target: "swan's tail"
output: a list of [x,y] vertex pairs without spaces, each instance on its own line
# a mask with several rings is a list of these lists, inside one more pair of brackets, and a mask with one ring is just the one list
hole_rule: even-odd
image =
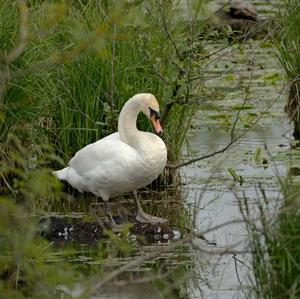
[[66,180],[67,176],[68,167],[66,167],[62,169],[57,171],[53,171],[52,174],[58,178],[60,180]]

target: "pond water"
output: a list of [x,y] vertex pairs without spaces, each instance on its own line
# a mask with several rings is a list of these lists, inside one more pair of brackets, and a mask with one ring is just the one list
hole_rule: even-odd
[[[289,148],[291,137],[289,125],[283,112],[284,97],[279,97],[260,122],[253,128],[236,144],[228,151],[215,157],[198,162],[183,169],[186,184],[185,188],[188,204],[196,207],[195,223],[197,228],[200,232],[224,223],[243,219],[237,200],[246,197],[249,206],[253,208],[253,219],[256,215],[255,205],[258,195],[258,183],[262,185],[266,192],[269,200],[277,201],[279,194],[279,185],[276,177],[278,173],[285,176],[288,166],[286,153]],[[251,277],[251,256],[248,252],[249,248],[246,226],[242,223],[237,223],[214,229],[204,235],[206,239],[217,246],[210,245],[210,253],[206,257],[209,262],[206,271],[208,286],[200,285],[200,289],[194,288],[190,298],[244,298],[245,289],[250,285],[249,276]],[[240,60],[234,74],[237,80],[244,76],[249,78],[252,72],[252,80],[247,102],[249,109],[243,111],[240,116],[241,119],[236,134],[247,129],[247,118],[257,117],[265,107],[276,99],[282,87],[282,83],[280,79],[270,84],[261,78],[269,73],[278,73],[271,50],[261,49],[259,41],[246,43],[243,56],[239,53],[233,54],[230,58]],[[237,112],[233,109],[237,104],[241,104],[245,96],[242,88],[247,86],[248,80],[243,80],[242,84],[231,90],[220,100],[216,99],[212,110],[208,108],[198,112],[193,122],[195,129],[190,132],[189,143],[189,149],[196,157],[213,152],[227,145],[230,140],[230,130],[227,123],[227,119],[234,120]],[[242,185],[234,180],[227,169],[234,169],[243,179]],[[246,74],[247,65],[241,62],[246,57],[255,62],[255,66]],[[219,81],[210,82],[210,88],[226,88],[228,83]],[[256,161],[255,156],[259,151],[263,152],[260,157],[261,161]],[[263,73],[259,69],[260,65],[265,67]],[[261,163],[263,159],[267,160],[266,164]],[[229,250],[238,253],[225,253]],[[236,81],[229,83],[236,86]],[[225,115],[218,119],[217,115]],[[223,250],[225,254],[217,254]],[[223,68],[217,68],[221,73]]]
[[[231,127],[235,120],[239,108],[244,104],[245,109],[241,111],[236,125],[235,136],[248,129],[250,123],[263,113],[264,115],[256,125],[252,128],[229,150],[212,158],[197,162],[184,168],[182,172],[185,178],[185,191],[187,204],[195,208],[195,226],[200,233],[216,226],[222,226],[203,234],[208,243],[201,241],[194,241],[199,248],[204,246],[206,254],[202,254],[198,263],[204,260],[206,265],[205,269],[206,283],[201,282],[190,290],[188,298],[244,298],[248,295],[252,277],[251,266],[251,257],[247,230],[242,221],[242,215],[238,202],[246,200],[251,209],[253,219],[258,216],[256,204],[260,195],[259,191],[259,183],[266,192],[269,202],[279,203],[280,199],[280,191],[277,177],[285,175],[289,165],[287,153],[291,142],[291,129],[283,111],[287,93],[281,92],[285,84],[272,49],[263,41],[257,41],[249,40],[238,48],[230,47],[218,54],[218,58],[207,68],[208,74],[220,76],[207,82],[206,86],[211,100],[198,111],[193,121],[193,128],[188,139],[189,143],[184,154],[192,153],[195,157],[216,151],[226,146],[230,142]],[[270,1],[259,1],[258,9],[269,11]],[[242,177],[242,183],[235,181],[229,170]],[[249,93],[244,92],[249,87]],[[221,224],[235,222],[228,225]]]

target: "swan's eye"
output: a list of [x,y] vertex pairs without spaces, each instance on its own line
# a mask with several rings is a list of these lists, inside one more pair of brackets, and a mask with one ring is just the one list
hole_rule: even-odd
[[160,119],[160,113],[157,111],[149,107],[150,113],[150,118],[153,116],[155,116],[155,119]]

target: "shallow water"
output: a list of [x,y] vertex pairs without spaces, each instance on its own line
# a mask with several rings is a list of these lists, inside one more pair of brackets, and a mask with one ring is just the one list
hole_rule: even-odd
[[[272,128],[264,128],[264,134],[253,132],[228,152],[216,158],[211,159],[209,164],[206,160],[193,166],[186,167],[183,171],[186,178],[186,184],[187,204],[196,205],[196,227],[200,232],[227,222],[242,219],[237,197],[243,199],[243,191],[249,205],[253,210],[253,219],[256,215],[255,203],[258,196],[258,183],[261,183],[270,201],[278,201],[279,195],[279,185],[276,177],[278,172],[281,176],[286,173],[288,165],[284,158],[276,162],[276,167],[271,163],[265,169],[262,165],[258,166],[251,160],[257,147],[262,147],[266,144],[274,155],[285,152],[289,142],[283,135],[289,130],[288,126],[281,126],[283,118],[278,118],[278,125]],[[210,246],[211,253],[229,250],[236,251],[246,251],[243,253],[231,254],[211,254],[207,255],[210,265],[207,269],[207,276],[209,277],[210,287],[200,285],[201,291],[194,289],[190,298],[243,298],[244,289],[250,285],[249,278],[251,274],[251,255],[247,252],[249,248],[246,226],[242,223],[235,223],[214,230],[204,235],[207,240],[217,244]],[[225,138],[213,143],[213,149],[207,149],[207,144],[203,145],[201,141],[207,139],[212,133],[203,129],[190,138],[190,146],[194,151],[198,150],[199,154],[216,149],[220,145],[226,145]],[[227,170],[229,166],[235,168],[238,174],[242,176],[244,180],[242,185],[234,181]],[[229,133],[223,132],[224,137]]]
[[[279,186],[277,177],[286,175],[289,165],[289,161],[287,153],[291,142],[291,129],[283,111],[286,98],[286,92],[279,96],[284,84],[283,79],[272,49],[265,47],[264,42],[249,40],[242,47],[242,51],[231,47],[223,51],[231,55],[220,55],[219,59],[206,70],[212,74],[221,74],[234,65],[233,70],[220,77],[209,81],[206,85],[208,92],[215,89],[222,92],[208,105],[204,104],[193,120],[193,128],[190,132],[189,145],[185,150],[185,154],[191,153],[196,157],[213,152],[227,145],[230,140],[231,126],[235,119],[237,112],[234,108],[242,105],[245,98],[245,88],[250,88],[246,103],[247,108],[241,112],[236,128],[236,136],[248,128],[249,123],[270,107],[259,122],[236,144],[229,150],[219,155],[185,167],[182,171],[185,177],[186,204],[195,207],[195,221],[197,230],[201,232],[205,231],[209,228],[228,222],[242,220],[242,216],[238,202],[246,198],[254,220],[257,215],[257,208],[256,204],[259,196],[259,183],[267,193],[268,200],[278,204],[280,197]],[[215,229],[203,235],[208,241],[217,244],[209,246],[211,252],[205,256],[209,264],[206,269],[207,284],[200,284],[191,289],[189,298],[246,298],[251,284],[251,258],[246,227],[241,221]],[[234,180],[227,169],[233,168],[238,175],[244,179],[242,184]],[[255,157],[259,147],[261,151],[259,162]],[[271,2],[258,6],[262,9]],[[266,164],[261,164],[263,158]],[[234,252],[225,253],[229,250]]]

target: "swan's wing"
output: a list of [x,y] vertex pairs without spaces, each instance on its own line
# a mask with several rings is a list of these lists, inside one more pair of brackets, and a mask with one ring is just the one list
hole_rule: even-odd
[[114,133],[94,143],[88,145],[76,153],[76,154],[70,161],[69,165],[76,171],[79,176],[84,176],[92,172],[97,168],[102,169],[101,173],[110,172],[119,168],[124,169],[131,165],[133,161],[138,161],[138,154],[136,150],[130,146],[120,140],[118,133]]

